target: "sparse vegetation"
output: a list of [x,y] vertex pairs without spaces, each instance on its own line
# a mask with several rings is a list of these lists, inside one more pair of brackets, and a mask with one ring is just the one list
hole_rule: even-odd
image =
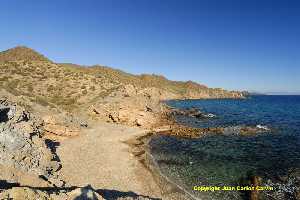
[[100,100],[110,95],[116,91],[121,90],[122,86],[130,84],[139,89],[154,87],[181,97],[190,96],[194,94],[200,94],[204,96],[215,97],[221,94],[233,95],[237,93],[229,93],[226,91],[218,89],[211,89],[199,84],[192,82],[171,81],[160,75],[134,75],[115,69],[99,65],[90,67],[82,66],[71,64],[57,64],[52,62],[43,56],[28,48],[24,47],[17,47],[0,53],[0,85],[13,94],[26,96],[32,99],[41,105],[46,106],[58,106],[69,110],[77,108],[78,102],[82,102],[87,106]]
[[33,62],[36,61],[49,62],[51,61],[42,55],[37,53],[33,50],[29,48],[23,46],[19,46],[14,48],[3,52],[0,52],[0,62],[20,61],[23,61],[23,66],[26,62],[27,61]]

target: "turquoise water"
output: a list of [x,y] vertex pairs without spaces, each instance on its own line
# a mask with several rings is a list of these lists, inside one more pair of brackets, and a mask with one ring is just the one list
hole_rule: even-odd
[[208,120],[201,120],[193,118],[178,116],[177,119],[179,123],[195,127],[223,127],[241,125],[246,125],[255,126],[259,124],[268,126],[272,129],[271,133],[257,135],[255,136],[232,136],[212,135],[197,139],[185,139],[167,136],[154,136],[150,142],[151,152],[153,154],[163,173],[173,181],[186,189],[186,190],[203,199],[245,199],[245,193],[239,191],[223,192],[197,192],[193,191],[193,185],[228,186],[235,186],[244,184],[248,177],[254,175],[262,177],[264,183],[276,183],[285,184],[285,189],[276,191],[285,192],[285,196],[280,198],[289,199],[289,192],[292,193],[294,189],[294,185],[289,182],[280,181],[292,170],[300,169],[300,96],[254,96],[248,99],[238,100],[195,100],[173,101],[168,102],[169,105],[179,108],[188,108],[195,107],[204,112],[216,114],[217,118]]

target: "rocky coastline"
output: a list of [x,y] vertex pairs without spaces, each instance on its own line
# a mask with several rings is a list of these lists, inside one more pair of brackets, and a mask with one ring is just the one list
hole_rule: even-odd
[[[56,147],[59,142],[73,137],[77,137],[81,134],[81,130],[87,128],[89,123],[73,116],[62,113],[58,115],[45,114],[39,113],[36,115],[28,111],[12,96],[6,96],[0,100],[1,126],[1,138],[0,140],[2,149],[1,160],[1,184],[0,197],[3,199],[38,199],[64,199],[82,195],[85,192],[93,194],[97,200],[104,198],[91,187],[79,187],[68,184],[60,175],[61,164],[59,158],[56,153]],[[169,117],[169,112],[160,112],[160,120],[152,121],[151,126],[147,134],[138,136],[138,137],[126,142],[131,148],[131,152],[136,158],[140,162],[144,165],[146,169],[150,170],[158,185],[163,186],[161,191],[167,199],[187,199],[186,194],[182,192],[179,188],[170,183],[167,179],[162,176],[147,150],[146,142],[152,134],[164,134],[175,135],[161,131],[166,126],[173,126],[173,130],[177,130],[179,125]],[[134,199],[151,199],[151,198],[138,197]],[[165,110],[164,105],[159,106]],[[182,129],[183,133],[187,131]]]
[[[7,98],[3,98],[1,101],[0,111],[1,115],[1,145],[3,148],[1,158],[6,158],[1,161],[1,188],[0,196],[4,199],[17,199],[16,196],[28,196],[27,200],[39,198],[44,199],[71,199],[86,193],[90,193],[97,199],[104,199],[99,192],[89,186],[81,187],[69,185],[68,183],[61,179],[59,173],[61,165],[55,151],[55,141],[68,140],[68,138],[76,137],[81,134],[81,129],[85,129],[90,125],[87,121],[80,120],[73,116],[67,116],[63,114],[60,116],[36,116],[29,112],[17,103]],[[265,127],[236,127],[214,128],[194,128],[181,125],[176,122],[176,115],[182,115],[202,119],[216,117],[195,109],[189,110],[180,110],[168,107],[161,102],[162,111],[158,113],[159,119],[147,124],[147,132],[124,142],[130,146],[130,152],[146,169],[150,171],[156,182],[160,187],[165,199],[184,199],[193,198],[185,193],[183,189],[177,186],[165,177],[159,170],[148,150],[147,144],[152,135],[156,134],[190,138],[196,138],[211,134],[221,134],[225,135],[233,132],[237,135],[244,136],[249,136],[257,134],[268,134],[270,130]],[[287,178],[283,178],[281,182],[276,181],[267,183],[270,185],[277,186],[281,184],[283,189],[285,184],[291,184],[290,182],[297,179],[297,172],[292,172]],[[131,199],[152,199],[149,197],[141,197],[137,196]],[[292,194],[297,199],[299,194],[296,189]],[[4,149],[7,147],[15,147],[12,149]],[[8,142],[13,141],[14,146]],[[143,129],[146,129],[142,126],[137,126]]]
[[[83,191],[95,195],[98,200],[104,198],[89,186],[84,187],[72,186],[62,179],[60,175],[61,164],[59,158],[56,153],[56,143],[80,135],[81,130],[89,126],[87,122],[79,119],[73,116],[62,113],[58,115],[44,115],[40,113],[38,115],[34,115],[23,107],[10,96],[1,99],[0,103],[1,123],[1,145],[3,148],[1,158],[1,178],[2,182],[0,195],[2,199],[17,199],[19,195],[21,198],[34,199],[38,198],[45,199],[61,199],[70,198],[77,194],[79,197]],[[181,126],[174,119],[174,115],[179,112],[168,108],[162,102],[160,105],[161,111],[156,113],[160,120],[147,121],[148,130],[147,134],[141,135],[125,142],[131,147],[131,152],[139,162],[143,164],[145,168],[151,171],[151,173],[164,194],[165,199],[187,199],[186,193],[182,192],[182,189],[177,186],[164,177],[157,167],[152,157],[147,149],[147,140],[154,134],[175,135],[181,137],[196,137],[213,132],[217,132],[221,130],[205,129],[199,129]],[[204,117],[199,111],[192,111],[180,111],[180,114],[193,115]]]
[[[194,110],[184,111],[169,109],[163,101],[172,99],[245,98],[246,94],[241,92],[212,88],[190,81],[185,82],[177,81],[171,81],[162,76],[154,75],[134,75],[111,68],[99,65],[87,67],[70,64],[59,64],[50,60],[31,49],[26,47],[17,47],[0,53],[0,170],[0,199],[43,199],[47,200],[74,199],[156,199],[186,199],[183,193],[175,187],[162,180],[161,176],[147,152],[146,140],[153,134],[175,135],[179,137],[200,137],[206,134],[224,134],[222,129],[196,129],[180,125],[174,120],[174,116],[179,114],[199,118],[212,118],[216,116]],[[102,181],[117,190],[104,188],[96,182],[100,187],[96,189],[83,180],[80,185],[72,184],[65,179],[63,172],[69,169],[78,170],[72,166],[62,165],[63,161],[70,165],[73,161],[68,159],[68,154],[73,154],[66,148],[64,160],[57,154],[61,144],[74,142],[81,149],[85,140],[87,148],[90,144],[97,148],[108,145],[101,140],[105,140],[115,148],[117,152],[105,150],[98,152],[113,166],[101,166],[101,161],[97,160],[102,168],[108,172],[114,168],[115,172],[112,176],[132,175],[137,176],[134,170],[138,167],[138,172],[149,179],[152,173],[157,181],[149,181],[142,177],[135,177],[131,186],[122,182],[119,186],[107,180]],[[122,154],[126,162],[130,162],[120,174],[118,168],[110,158],[112,153],[118,161],[118,154]],[[132,140],[125,142],[130,148],[129,153],[120,148],[121,144],[119,138],[128,138],[132,135],[139,135],[139,137],[134,136]],[[95,171],[93,175],[98,175],[97,166],[92,166],[85,163],[77,163],[82,165],[87,174],[92,167]],[[95,159],[99,159],[92,150],[83,149]],[[154,187],[147,192],[149,183]],[[124,193],[124,188],[132,190]],[[139,133],[146,131],[146,135]],[[75,173],[71,176],[79,176]],[[105,179],[110,177],[101,176]]]
[[[162,121],[165,123],[162,129],[156,129],[155,134],[160,135],[171,136],[181,138],[198,138],[210,135],[236,136],[243,137],[250,137],[263,134],[269,134],[277,132],[270,127],[261,125],[251,126],[246,126],[242,125],[240,126],[220,127],[198,128],[183,125],[177,122],[176,116],[182,116],[186,117],[195,118],[199,120],[209,120],[218,116],[208,113],[204,113],[199,110],[195,108],[187,109],[179,109],[164,105],[165,109],[161,116],[162,116]],[[263,179],[258,175],[249,175],[248,179],[241,182],[242,184],[252,186],[254,187],[264,185],[271,188],[276,188],[276,190],[263,191],[263,192],[256,190],[250,190],[245,192],[245,199],[254,200],[269,198],[276,199],[287,199],[296,200],[300,199],[299,192],[300,185],[299,172],[299,168],[294,168],[286,174],[275,179]],[[169,180],[165,179],[168,183],[172,185],[176,185]],[[182,191],[186,192],[183,188]],[[151,169],[154,171],[156,169]]]

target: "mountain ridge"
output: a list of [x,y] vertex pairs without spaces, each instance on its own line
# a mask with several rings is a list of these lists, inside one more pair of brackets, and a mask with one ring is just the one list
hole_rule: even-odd
[[215,98],[244,98],[244,94],[236,91],[228,91],[218,88],[212,88],[190,81],[185,82],[169,80],[163,76],[159,75],[151,75],[147,74],[135,75],[116,69],[104,66],[96,65],[90,67],[73,64],[65,64],[52,62],[47,58],[32,49],[25,47],[16,47],[0,53],[0,87],[18,98],[26,99],[32,103],[31,107],[35,108],[37,104],[46,108],[62,110],[83,114],[100,113],[100,120],[125,123],[129,120],[131,125],[142,116],[140,112],[146,110],[145,117],[154,113],[160,113],[161,101],[173,99],[192,99]]
[[[160,82],[163,81],[170,81],[174,83],[178,83],[185,84],[187,88],[188,87],[193,88],[197,87],[204,88],[208,88],[207,86],[190,80],[186,81],[182,81],[170,80],[166,78],[166,77],[162,75],[152,74],[138,74],[136,75],[128,73],[122,70],[106,66],[98,65],[92,65],[90,66],[86,65],[82,65],[71,63],[55,63],[61,66],[65,66],[77,68],[85,68],[94,69],[101,68],[103,72],[104,71],[108,71],[108,70],[117,72],[118,73],[126,74],[127,76],[131,76],[131,78],[134,76],[138,77],[142,80],[148,82],[148,83],[160,80]],[[1,52],[0,53],[0,62],[4,62],[23,61],[33,61],[52,62],[52,61],[43,55],[39,53],[33,49],[26,46],[17,46]],[[213,89],[218,89],[216,88],[210,88]]]

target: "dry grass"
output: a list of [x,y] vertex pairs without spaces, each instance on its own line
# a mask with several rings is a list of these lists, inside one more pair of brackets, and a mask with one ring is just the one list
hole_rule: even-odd
[[177,95],[186,96],[190,93],[199,93],[213,97],[219,94],[232,94],[219,89],[211,89],[199,84],[189,81],[190,82],[171,81],[162,76],[154,75],[134,75],[115,69],[103,66],[97,66],[87,67],[71,64],[55,64],[43,56],[26,47],[19,47],[0,53],[0,85],[8,91],[16,95],[28,96],[31,100],[44,106],[56,106],[71,110],[78,108],[78,102],[85,102],[87,105],[107,96],[114,92],[120,90],[121,85],[131,84],[138,88],[154,87]]
[[50,60],[43,56],[44,55],[39,54],[33,50],[29,48],[23,46],[19,46],[2,52],[0,52],[0,62],[17,61],[15,60],[21,61],[19,60],[26,61],[41,61],[50,62]]

